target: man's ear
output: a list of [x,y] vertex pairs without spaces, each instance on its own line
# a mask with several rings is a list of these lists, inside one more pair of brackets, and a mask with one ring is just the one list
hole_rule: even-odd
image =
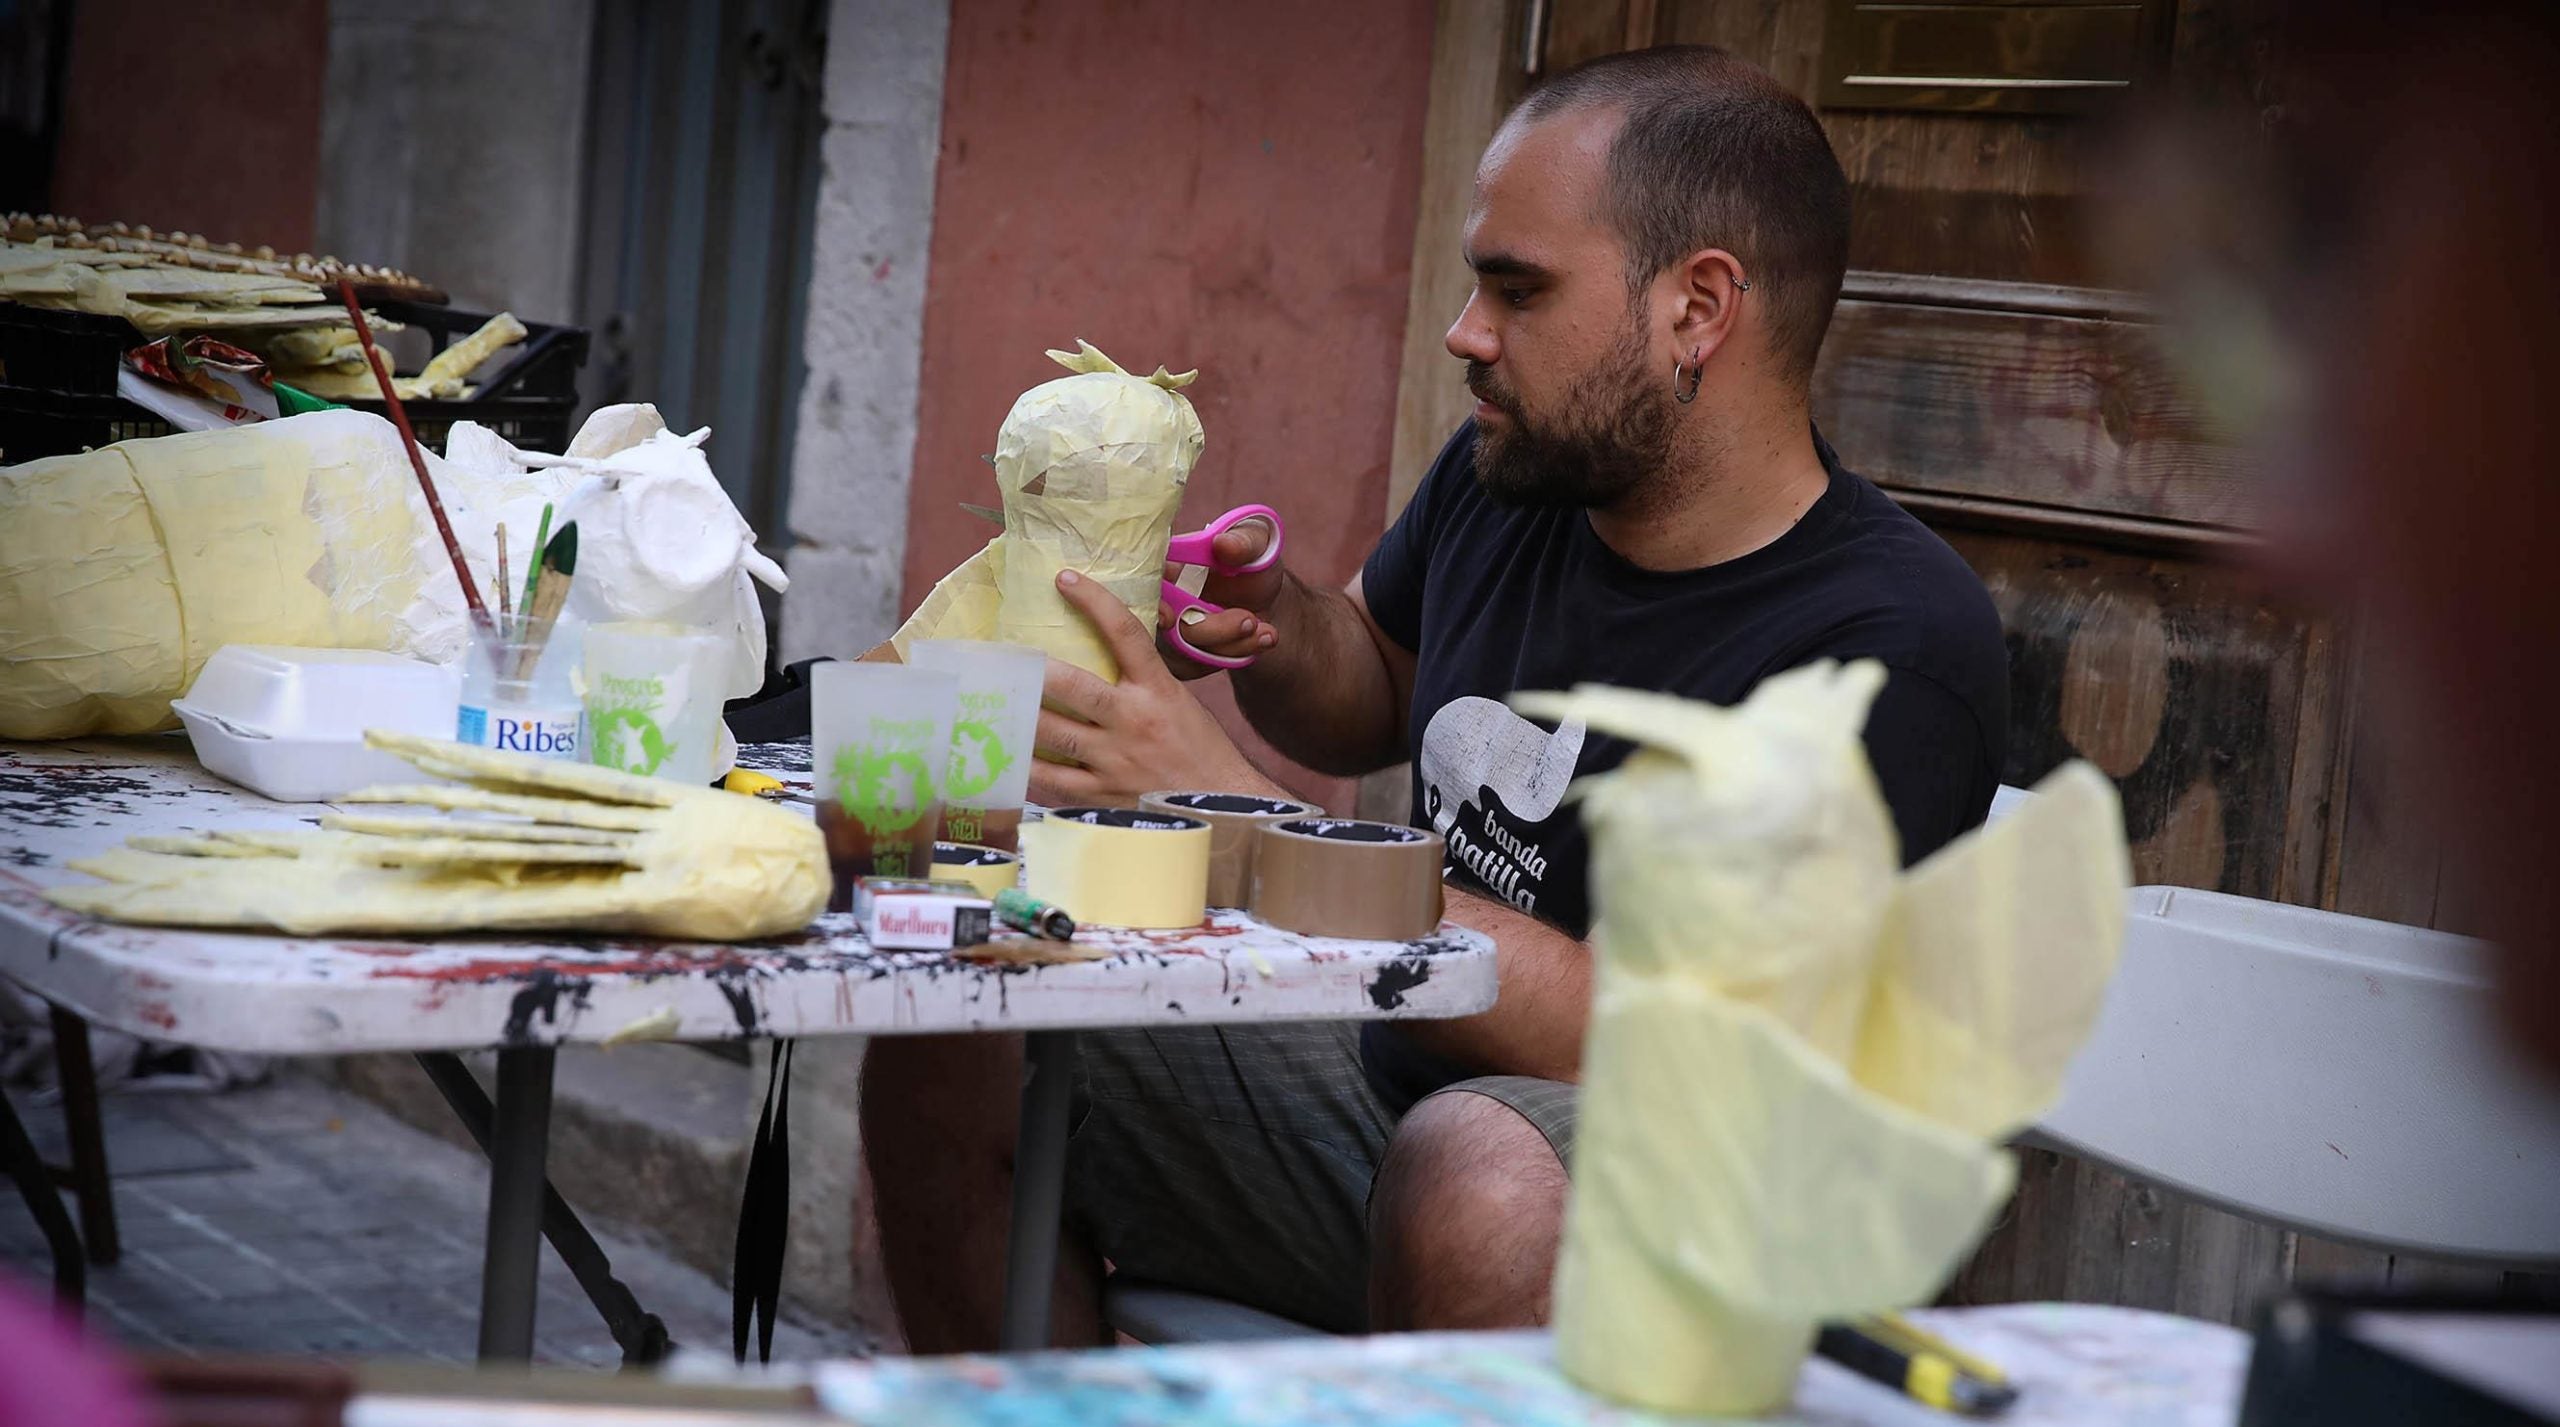
[[1750,299],[1749,279],[1737,257],[1720,247],[1696,251],[1665,275],[1669,277],[1673,304],[1673,337],[1681,362],[1710,359],[1738,331],[1744,303]]

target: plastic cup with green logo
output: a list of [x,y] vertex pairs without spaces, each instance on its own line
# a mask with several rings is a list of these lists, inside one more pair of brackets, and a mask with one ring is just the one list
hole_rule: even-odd
[[836,879],[831,910],[855,910],[856,885],[865,877],[918,878],[930,877],[959,684],[951,672],[890,663],[826,662],[811,669],[812,758],[818,817]]
[[1019,823],[1027,793],[1047,660],[1043,652],[1020,645],[982,641],[924,640],[912,643],[908,658],[915,667],[947,671],[958,679],[958,698],[944,789],[942,840],[1018,850]]
[[582,671],[588,761],[599,766],[697,784],[709,783],[713,776],[728,646],[718,635],[669,623],[618,622],[593,625],[586,630]]

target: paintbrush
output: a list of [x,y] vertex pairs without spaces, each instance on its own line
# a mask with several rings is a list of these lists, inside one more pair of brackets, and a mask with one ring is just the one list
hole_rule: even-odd
[[388,410],[398,432],[426,504],[444,544],[475,626],[486,633],[494,626],[451,527],[387,367],[374,342],[372,334],[348,277],[339,277],[338,289]]
[[516,677],[522,679],[530,678],[551,634],[569,592],[577,558],[577,526],[574,520],[563,524],[543,552],[533,596],[525,610],[523,649],[519,656]]
[[519,606],[529,613],[534,602],[540,569],[539,555],[547,546],[553,514],[553,503],[546,502],[541,513],[534,542],[529,548],[536,558],[527,562],[526,578]]
[[500,618],[510,618],[513,613],[510,591],[507,527],[501,522],[496,528],[496,585]]

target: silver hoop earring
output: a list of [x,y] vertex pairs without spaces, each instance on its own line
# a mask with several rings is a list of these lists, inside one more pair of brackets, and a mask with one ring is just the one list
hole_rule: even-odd
[[1703,358],[1695,358],[1694,365],[1684,364],[1675,360],[1675,378],[1674,389],[1675,399],[1683,405],[1694,402],[1703,379]]
[[1750,291],[1752,286],[1749,280],[1741,277],[1735,277],[1730,280],[1738,290],[1745,292]]

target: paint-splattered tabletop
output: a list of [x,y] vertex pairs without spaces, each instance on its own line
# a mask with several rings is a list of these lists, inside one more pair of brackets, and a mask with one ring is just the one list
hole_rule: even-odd
[[[0,973],[102,1024],[145,1036],[220,1049],[289,1055],[599,1041],[641,1020],[673,1014],[676,1039],[1460,1016],[1489,1007],[1497,985],[1490,939],[1451,924],[1411,944],[1301,937],[1222,909],[1197,929],[1167,933],[1086,929],[1077,939],[1115,952],[1104,959],[1041,967],[960,962],[945,954],[873,951],[850,916],[829,914],[794,938],[731,946],[567,937],[309,938],[119,925],[76,916],[47,902],[43,888],[82,877],[65,865],[145,833],[309,826],[328,806],[270,802],[202,771],[180,736],[0,746]],[[806,787],[806,744],[750,747],[739,761]]]
[[[1272,1343],[828,1364],[816,1370],[817,1394],[831,1417],[872,1427],[1050,1427],[1305,1427],[1309,1424],[1359,1424],[1363,1427],[1648,1427],[1682,1420],[1615,1406],[1574,1387],[1557,1369],[1550,1337],[1539,1332],[1303,1339]],[[1916,1313],[1930,1329],[2004,1369],[2021,1391],[2001,1427],[2222,1427],[2236,1418],[2249,1347],[2245,1334],[2226,1326],[2136,1310],[2086,1305],[2032,1304]],[[1818,1358],[1804,1365],[1792,1406],[1763,1420],[1792,1427],[1942,1427],[1957,1420]]]

